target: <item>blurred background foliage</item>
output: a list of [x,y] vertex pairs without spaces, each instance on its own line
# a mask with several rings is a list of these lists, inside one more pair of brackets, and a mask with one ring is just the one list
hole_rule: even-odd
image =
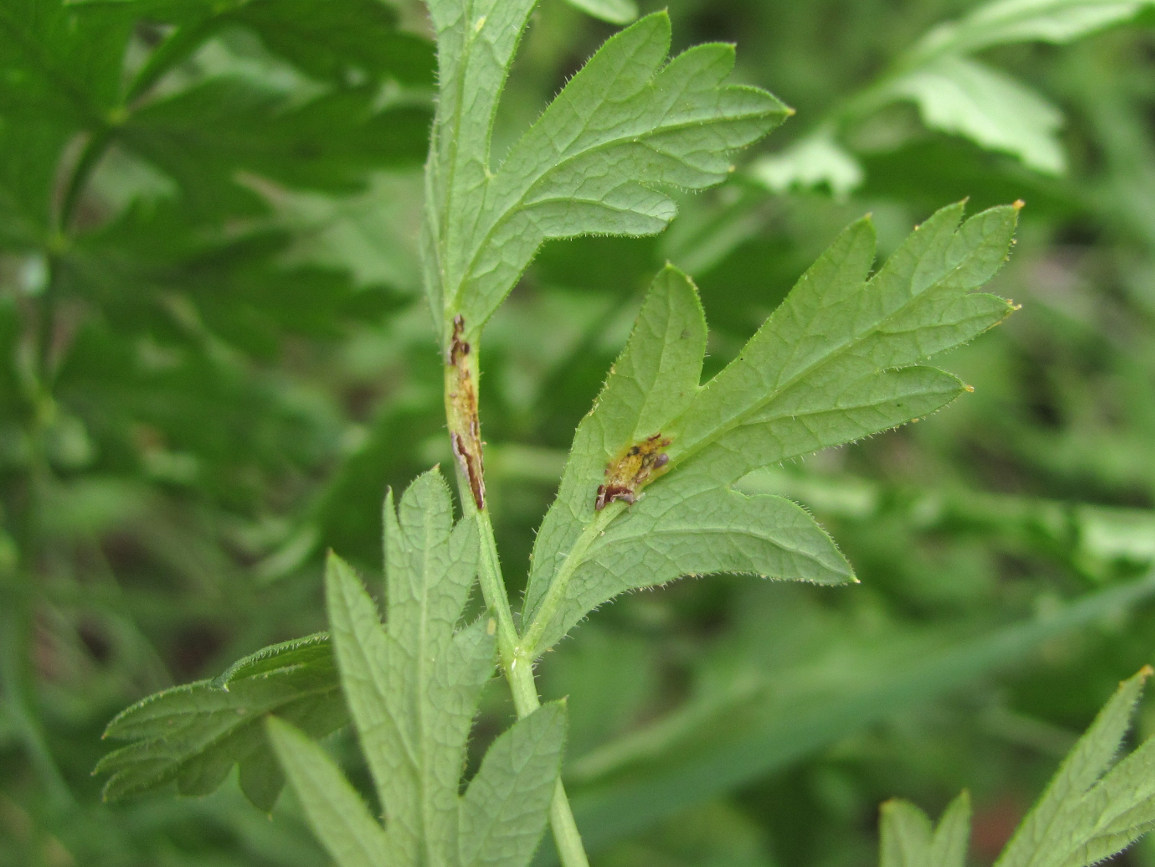
[[[491,501],[507,574],[516,586],[573,434],[624,340],[645,286],[666,259],[695,275],[711,326],[710,373],[726,362],[845,222],[872,211],[883,254],[934,208],[967,196],[973,209],[1025,199],[1016,253],[993,286],[1024,310],[944,363],[975,384],[975,394],[920,424],[748,478],[743,484],[790,495],[815,512],[857,568],[862,585],[835,591],[716,576],[630,597],[599,612],[541,664],[543,692],[570,696],[569,789],[598,865],[866,865],[874,862],[878,802],[900,794],[935,814],[964,786],[975,801],[974,863],[987,863],[1116,683],[1153,659],[1155,572],[1155,12],[1148,3],[1033,2],[1059,25],[1067,7],[1100,7],[1061,40],[996,28],[985,42],[937,28],[977,8],[961,0],[798,4],[760,0],[642,0],[641,12],[669,6],[677,48],[712,39],[738,42],[738,78],[768,88],[797,109],[797,117],[742,159],[730,184],[684,202],[678,222],[653,240],[586,239],[547,246],[486,333],[482,410]],[[229,783],[210,797],[102,804],[93,768],[105,723],[125,705],[163,687],[213,675],[261,646],[321,629],[320,556],[331,546],[369,574],[380,568],[380,498],[437,461],[447,465],[439,361],[420,285],[415,239],[435,68],[423,11],[415,2],[303,0],[6,0],[0,10],[0,865],[310,865],[324,862],[286,794],[269,822]],[[498,154],[613,28],[554,0],[545,0],[526,38],[498,119]],[[1143,843],[1125,863],[1155,866],[1155,845]],[[509,711],[496,687],[488,710],[496,726]],[[1144,710],[1137,734],[1155,732],[1155,710]]]

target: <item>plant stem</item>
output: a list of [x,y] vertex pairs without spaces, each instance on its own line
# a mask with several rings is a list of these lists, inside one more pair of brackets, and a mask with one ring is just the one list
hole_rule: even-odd
[[522,644],[523,653],[532,661],[539,654],[539,645],[546,629],[557,613],[566,594],[569,583],[578,566],[584,562],[586,552],[602,533],[605,527],[625,506],[620,503],[611,503],[594,517],[574,543],[552,580],[523,635]]
[[[510,687],[518,717],[523,718],[541,706],[533,675],[533,658],[521,648],[500,571],[494,534],[487,510],[476,512],[482,551],[479,581],[487,605],[494,614],[497,622],[498,645],[503,670]],[[551,827],[562,867],[588,867],[588,861],[563,783],[559,777],[556,783],[550,810]],[[463,500],[468,501],[467,487],[462,487]]]
[[[459,324],[455,328],[445,370],[445,399],[446,415],[455,454],[458,487],[465,512],[475,517],[480,543],[479,583],[484,601],[495,620],[497,643],[502,669],[510,687],[518,718],[524,718],[541,706],[533,674],[533,655],[524,649],[513,616],[501,570],[494,532],[484,494],[479,420],[477,416],[477,386],[479,375],[477,340],[472,346],[462,338],[463,327]],[[550,822],[562,867],[588,867],[588,861],[563,784],[558,778],[550,808]]]

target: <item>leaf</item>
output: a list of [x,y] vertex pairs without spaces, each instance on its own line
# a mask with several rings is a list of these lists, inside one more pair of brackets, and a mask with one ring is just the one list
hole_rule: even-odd
[[[349,566],[331,554],[326,575],[326,596],[343,691],[384,812],[388,859],[375,863],[527,864],[543,832],[559,770],[565,724],[564,705],[545,706],[517,723],[495,741],[464,796],[458,795],[469,735],[482,690],[494,670],[495,643],[485,618],[459,628],[467,597],[477,573],[478,549],[474,522],[453,523],[449,490],[436,470],[417,478],[394,509],[391,492],[385,503],[385,527],[387,624],[382,626],[374,604]],[[327,764],[320,773],[296,778],[303,800],[318,806],[310,818],[321,840],[328,841],[336,832],[322,825],[344,786]]]
[[327,753],[306,735],[284,721],[270,716],[266,725],[270,740],[291,785],[300,799],[306,815],[321,841],[336,862],[344,867],[374,867],[381,864],[403,864],[401,853],[391,846],[391,841],[369,811],[361,797],[352,788]]
[[434,56],[432,43],[413,34],[397,31],[397,9],[379,0],[343,0],[339,4],[327,0],[266,0],[236,4],[236,9],[226,15],[226,21],[246,27],[256,34],[269,50],[316,78],[344,84],[366,75],[375,80],[394,78],[408,85],[432,86],[434,78]]
[[916,51],[924,55],[947,52],[962,54],[976,52],[993,46],[1030,41],[1040,41],[1056,44],[1068,43],[1129,19],[1152,5],[1150,0],[1011,0],[996,0],[978,8],[957,22],[945,24],[928,33]]
[[936,865],[964,867],[970,838],[971,809],[969,794],[964,791],[950,803],[940,819],[933,838],[930,864]]
[[73,0],[70,6],[116,13],[163,24],[178,25],[150,58],[148,67],[133,84],[137,95],[178,62],[188,57],[199,45],[229,27],[243,27],[259,39],[267,50],[313,78],[344,85],[357,80],[394,78],[409,85],[433,85],[433,50],[428,40],[397,30],[398,14],[394,6],[374,0],[343,0],[339,4],[321,0],[223,0],[213,3],[178,0]]
[[1151,739],[1112,767],[1146,680],[1153,673],[1149,665],[1123,683],[1070,752],[1038,802],[1028,814],[997,861],[995,867],[1051,867],[1083,867],[1109,858],[1155,827],[1155,739]]
[[503,3],[499,18],[483,3],[470,23],[454,12],[455,4],[447,1],[431,3],[441,58],[441,98],[435,123],[426,217],[427,283],[435,316],[461,313],[467,337],[480,328],[506,296],[544,240],[593,233],[643,235],[659,232],[675,216],[674,202],[660,188],[700,189],[723,181],[730,170],[728,153],[757,139],[786,118],[788,110],[770,94],[755,88],[723,84],[733,65],[733,46],[714,44],[697,46],[666,62],[670,39],[669,19],[664,13],[651,14],[609,39],[565,87],[495,169],[489,152],[490,130],[497,97],[530,3]]
[[936,829],[920,808],[899,798],[889,801],[882,805],[881,827],[880,867],[964,867],[970,828],[970,811],[969,796],[965,791],[950,803]]
[[1062,122],[1062,114],[1050,102],[1014,79],[973,60],[948,56],[938,58],[902,77],[891,85],[894,92],[916,101],[923,120],[928,127],[967,137],[984,148],[1011,153],[1029,167],[1050,174],[1059,174],[1065,170],[1066,160],[1057,134]]
[[863,179],[862,167],[849,151],[842,147],[828,134],[820,132],[798,141],[780,153],[766,156],[755,161],[748,169],[749,173],[772,191],[782,193],[794,187],[809,188],[826,184],[837,198],[843,198],[860,185]]
[[120,127],[119,136],[123,143],[177,181],[189,205],[201,213],[217,213],[226,208],[246,213],[257,209],[259,200],[249,188],[238,183],[243,171],[294,187],[341,193],[361,190],[370,169],[417,164],[425,153],[429,112],[422,106],[398,105],[377,109],[375,89],[369,87],[332,91],[296,107],[290,95],[238,77],[211,79],[139,109]]
[[915,867],[932,864],[930,857],[932,825],[928,817],[916,806],[899,798],[884,802],[881,809],[880,867]]
[[1061,44],[1071,42],[1133,17],[1144,8],[1153,6],[1151,0],[1116,2],[1109,0],[996,0],[978,8],[958,21],[947,23],[932,30],[912,48],[902,67],[905,71],[882,87],[888,98],[913,99],[918,105],[922,118],[929,127],[965,136],[984,148],[1012,153],[1029,167],[1052,175],[1063,172],[1066,161],[1056,133],[1063,119],[1058,109],[1037,93],[1016,80],[966,57],[994,46],[1033,41]]
[[[874,234],[869,220],[860,220],[842,233],[732,362],[705,386],[698,386],[705,343],[705,325],[693,284],[671,267],[656,278],[628,343],[590,414],[580,423],[558,495],[537,535],[526,599],[525,646],[540,654],[595,607],[627,589],[652,586],[685,574],[730,571],[825,583],[853,581],[852,572],[825,533],[799,507],[779,497],[739,495],[730,486],[748,472],[896,426],[935,411],[967,389],[956,377],[919,363],[998,324],[1013,308],[1005,299],[971,292],[991,277],[1006,258],[1019,206],[994,207],[961,223],[963,204],[942,209],[915,231],[872,278],[866,279],[874,257]],[[624,480],[617,478],[631,451],[659,446],[668,460]],[[620,502],[600,509],[599,486],[625,489],[637,502],[625,513]]]
[[39,247],[55,228],[52,207],[59,183],[58,164],[65,147],[77,132],[99,130],[111,121],[120,96],[121,63],[132,29],[132,20],[117,10],[88,10],[65,6],[56,0],[7,0],[0,4],[0,243],[23,249]]
[[118,8],[101,7],[91,8],[67,5],[57,0],[7,0],[0,8],[0,112],[5,118],[42,121],[66,120],[79,127],[100,126],[108,120],[106,113],[119,103],[121,63],[134,22]]
[[98,305],[116,322],[118,335],[147,335],[151,339],[176,331],[167,342],[187,343],[187,329],[172,329],[171,296],[178,294],[204,328],[237,347],[256,355],[274,355],[290,332],[328,339],[342,335],[350,323],[365,321],[400,305],[399,297],[381,287],[356,287],[347,272],[310,265],[286,266],[285,259],[293,238],[288,231],[266,228],[249,231],[224,231],[199,219],[176,199],[135,203],[107,226],[79,238],[59,258],[59,277],[62,290]]
[[471,782],[461,803],[459,861],[463,865],[487,865],[527,864],[533,855],[544,829],[560,765],[565,736],[566,710],[564,703],[554,702],[543,706],[517,722],[499,737],[488,750],[477,774]]
[[752,177],[775,191],[826,184],[838,196],[861,186],[863,168],[851,153],[851,127],[890,103],[914,100],[926,127],[965,137],[980,147],[1013,155],[1031,169],[1048,174],[1063,173],[1067,161],[1057,132],[1064,118],[1056,106],[1020,81],[974,60],[971,55],[995,46],[1033,41],[1064,44],[1130,19],[1153,5],[1152,0],[997,0],[978,7],[965,17],[932,28],[895,63],[892,70],[845,103],[850,109],[832,114],[819,128],[782,154],[763,158],[754,168]]
[[583,11],[592,16],[614,24],[625,24],[638,17],[638,9],[634,0],[567,0],[570,5]]
[[339,696],[336,673],[327,637],[320,634],[268,647],[238,662],[216,680],[198,682],[157,693],[128,708],[110,722],[103,737],[133,742],[102,757],[93,772],[111,774],[103,789],[104,800],[113,801],[153,791],[175,782],[178,792],[187,795],[207,794],[219,786],[234,763],[240,765],[242,789],[258,808],[271,810],[284,779],[265,739],[262,722],[269,715],[275,713],[318,738],[344,725],[348,718]]

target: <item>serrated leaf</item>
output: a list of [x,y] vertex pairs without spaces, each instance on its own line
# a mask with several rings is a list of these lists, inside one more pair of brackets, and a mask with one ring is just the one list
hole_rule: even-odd
[[532,857],[544,830],[560,764],[566,735],[566,710],[564,704],[555,702],[543,706],[517,722],[497,739],[487,751],[481,766],[461,800],[460,832],[458,858],[461,865],[492,865],[496,867],[527,864]]
[[1025,818],[996,862],[995,867],[1083,867],[1113,856],[1155,826],[1155,740],[1151,740],[1112,767],[1144,685],[1153,670],[1147,666],[1121,685],[1063,762],[1042,796]]
[[910,98],[917,104],[924,123],[931,128],[963,136],[988,149],[1009,152],[1034,170],[1057,175],[1065,170],[1066,160],[1057,134],[1062,122],[1062,114],[1056,107],[1034,91],[1009,76],[973,60],[945,55],[933,60],[897,80],[890,86],[896,94]]
[[104,788],[104,799],[113,801],[152,791],[173,783],[181,794],[205,794],[218,787],[234,764],[240,765],[242,789],[258,808],[270,810],[284,781],[260,726],[267,716],[274,713],[318,738],[344,725],[348,718],[340,700],[332,653],[323,634],[271,646],[239,662],[214,681],[202,681],[157,693],[126,709],[108,724],[104,738],[133,742],[102,757],[93,772],[111,774]]
[[[151,339],[187,344],[187,335],[179,331],[169,337],[172,319],[170,297],[178,292],[206,329],[238,348],[255,355],[274,355],[289,332],[323,338],[337,337],[347,323],[367,320],[374,312],[367,302],[376,302],[380,312],[399,306],[401,298],[381,287],[359,287],[342,271],[309,265],[287,266],[283,262],[293,237],[281,230],[225,231],[204,225],[179,199],[130,205],[120,217],[98,230],[78,238],[59,258],[59,284],[62,290],[100,306],[116,324],[118,335],[147,333]],[[122,291],[127,284],[134,287],[132,294]]]
[[[458,795],[470,731],[484,685],[494,672],[495,641],[484,618],[462,628],[460,621],[477,570],[478,546],[473,521],[454,523],[449,489],[436,470],[417,478],[395,507],[391,492],[385,500],[386,622],[383,626],[373,602],[349,566],[331,554],[326,575],[326,596],[343,691],[382,805],[391,860],[376,863],[527,864],[545,826],[564,739],[564,706],[547,707],[521,721],[495,741],[464,797]],[[332,779],[312,783],[308,798],[323,804],[331,802]],[[323,840],[328,832],[313,822]]]
[[332,650],[327,633],[316,633],[312,635],[266,647],[234,663],[210,683],[214,688],[228,690],[233,683],[249,678],[278,673],[287,673],[295,669],[307,669],[319,674],[333,672]]
[[0,8],[0,114],[14,120],[37,121],[65,119],[79,127],[99,126],[107,121],[106,113],[119,103],[121,62],[133,27],[132,18],[119,9],[78,7],[55,0],[7,0]]
[[121,63],[132,29],[132,19],[115,9],[93,10],[72,8],[54,0],[7,0],[0,4],[0,242],[18,249],[39,247],[55,228],[53,206],[59,183],[58,164],[65,146],[79,131],[97,131],[109,122],[120,97]]
[[265,0],[238,4],[236,10],[227,16],[227,21],[250,28],[271,51],[314,77],[344,84],[363,74],[373,79],[391,77],[410,85],[433,86],[434,52],[431,43],[413,34],[397,31],[397,9],[379,0],[342,0],[338,4],[327,0]]
[[[469,22],[452,11],[456,4],[445,2],[431,5],[438,34],[442,88],[428,177],[429,187],[426,217],[427,282],[435,317],[453,311],[464,316],[467,337],[480,328],[506,296],[544,240],[593,233],[641,235],[657,233],[675,216],[674,203],[659,187],[698,189],[723,181],[729,170],[728,153],[753,141],[786,118],[787,109],[771,95],[755,88],[723,84],[733,65],[733,46],[713,44],[694,47],[666,62],[671,34],[666,14],[651,14],[609,39],[565,87],[495,169],[488,149],[493,112],[516,39],[499,29],[485,8]],[[502,27],[522,26],[528,10],[525,0],[502,11]]]
[[880,867],[964,867],[970,830],[970,813],[969,796],[964,791],[950,803],[936,828],[918,807],[902,799],[894,799],[883,804],[881,812]]
[[237,181],[246,172],[294,187],[335,192],[353,192],[362,188],[369,169],[417,163],[424,153],[430,114],[427,108],[410,104],[377,108],[375,90],[368,86],[328,92],[304,104],[294,106],[290,95],[238,77],[212,79],[140,108],[119,128],[118,136],[126,146],[177,181],[188,204],[199,212],[218,213],[223,207],[247,213],[259,206],[256,195]]
[[148,61],[150,65],[134,83],[134,92],[139,94],[158,77],[226,27],[240,27],[249,30],[271,52],[312,77],[340,85],[367,78],[377,80],[390,77],[411,85],[432,85],[434,57],[431,43],[415,35],[397,30],[398,16],[395,7],[377,0],[343,0],[338,4],[323,0],[223,0],[211,3],[182,0],[72,0],[69,6],[115,12],[138,19],[177,26]]
[[382,864],[403,864],[403,856],[370,813],[363,800],[350,785],[327,753],[305,734],[276,717],[270,717],[267,723],[268,736],[313,828],[330,855],[343,867],[375,867]]
[[729,487],[749,471],[882,431],[939,409],[966,389],[956,377],[919,363],[996,325],[1013,308],[1005,299],[971,292],[991,277],[1007,256],[1018,207],[996,207],[961,223],[963,205],[944,207],[915,231],[874,276],[866,279],[874,257],[874,233],[868,219],[853,224],[828,249],[731,364],[704,386],[698,386],[705,343],[705,324],[692,282],[670,267],[655,280],[630,339],[589,416],[579,426],[558,495],[538,534],[526,597],[526,647],[543,652],[594,607],[627,589],[650,586],[690,573],[733,571],[827,583],[854,580],[850,569],[825,533],[798,507],[777,497],[736,495]]

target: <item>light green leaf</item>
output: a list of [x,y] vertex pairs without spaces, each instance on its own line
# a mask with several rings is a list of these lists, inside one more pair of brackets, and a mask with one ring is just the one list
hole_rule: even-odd
[[748,169],[750,175],[774,192],[783,193],[795,187],[811,188],[826,184],[836,197],[844,197],[861,184],[864,174],[861,166],[851,153],[840,145],[827,132],[818,132],[795,143],[782,152],[758,158]]
[[868,219],[853,224],[833,243],[731,364],[704,386],[699,385],[706,329],[693,284],[671,267],[655,280],[628,344],[590,414],[579,426],[558,494],[538,534],[526,599],[525,647],[540,653],[597,605],[630,588],[653,586],[684,574],[730,571],[825,583],[854,580],[850,569],[825,533],[797,506],[777,497],[740,495],[729,487],[747,472],[893,427],[939,409],[966,389],[957,378],[919,362],[968,340],[1002,320],[1013,308],[1005,299],[971,292],[991,277],[1006,257],[1017,216],[1016,205],[990,209],[961,224],[962,204],[940,210],[908,238],[878,273],[867,279],[874,255],[874,233]]
[[945,867],[964,867],[970,838],[971,811],[969,794],[965,790],[948,805],[935,830],[929,864]]
[[573,6],[596,18],[615,24],[625,24],[635,19],[638,14],[638,9],[634,0],[566,0]]
[[1150,740],[1108,771],[1118,751],[1146,679],[1153,673],[1147,666],[1120,687],[1064,761],[1038,802],[1021,824],[996,863],[996,867],[1081,867],[1109,858],[1155,826],[1155,741]]
[[499,737],[488,750],[477,774],[471,782],[461,803],[459,863],[463,865],[492,865],[496,867],[527,864],[532,857],[543,832],[560,765],[566,733],[566,709],[564,703],[554,702],[543,706],[517,722]]
[[1080,828],[1086,840],[1065,863],[1079,867],[1109,858],[1155,827],[1155,739],[1148,739],[1139,748],[1119,762],[1087,795]]
[[491,172],[490,139],[498,101],[519,40],[537,0],[479,0],[469,5],[460,0],[431,0],[427,4],[435,32],[438,61],[438,96],[426,172],[426,196],[422,244],[426,276],[425,282],[434,317],[439,321],[443,314],[446,293],[456,291],[447,280],[448,252],[465,242],[476,226]]
[[109,724],[103,737],[132,742],[102,757],[93,773],[111,773],[102,793],[106,800],[115,801],[173,784],[182,795],[208,794],[223,782],[233,764],[239,765],[241,786],[247,797],[259,808],[270,811],[284,782],[280,769],[269,748],[261,723],[269,715],[275,713],[318,738],[344,725],[349,718],[338,696],[338,683],[331,650],[326,636],[321,634],[268,647],[234,664],[220,677],[170,689],[148,697],[119,714]]
[[932,832],[931,821],[919,807],[905,800],[894,799],[884,803],[881,808],[880,847],[880,867],[920,867],[931,864],[930,855]]
[[1047,100],[1014,79],[975,61],[944,55],[902,77],[891,85],[894,92],[916,102],[923,120],[928,127],[963,136],[988,149],[1009,152],[1033,169],[1054,175],[1065,171],[1065,157],[1057,135],[1062,122],[1062,113]]
[[[385,531],[387,624],[382,625],[375,604],[349,566],[331,554],[326,575],[326,596],[342,688],[385,816],[384,834],[390,857],[374,863],[428,864],[527,863],[545,827],[564,740],[564,707],[552,706],[520,722],[496,740],[463,800],[459,792],[473,718],[484,686],[494,671],[495,641],[484,618],[462,628],[463,608],[476,575],[478,551],[475,525],[470,521],[453,524],[449,489],[436,470],[417,478],[395,509],[391,492],[385,503]],[[309,821],[332,853],[332,828],[322,826],[341,788],[335,768],[322,772],[314,755],[309,772],[293,779],[304,802],[314,804]],[[349,864],[362,863],[355,852]]]
[[883,804],[881,811],[880,867],[964,867],[970,828],[970,811],[969,796],[964,791],[950,803],[936,829],[919,807],[900,799],[894,799]]
[[[595,233],[642,235],[659,232],[675,215],[675,204],[659,187],[700,189],[723,181],[730,170],[728,153],[753,141],[786,118],[788,110],[771,95],[759,89],[724,84],[733,66],[733,46],[717,44],[696,46],[667,62],[671,31],[666,13],[649,15],[607,41],[574,77],[495,169],[489,151],[489,134],[496,96],[504,77],[515,41],[508,33],[490,34],[494,22],[484,13],[467,22],[449,13],[449,3],[435,3],[443,98],[439,106],[428,182],[425,243],[429,264],[426,275],[435,317],[462,314],[468,339],[480,328],[509,292],[541,244],[548,239]],[[524,1],[502,12],[503,27],[522,26]],[[450,324],[442,321],[445,338]]]
[[304,733],[284,721],[271,716],[266,725],[268,735],[285,772],[319,838],[334,860],[343,867],[375,867],[379,864],[403,864],[403,856],[370,813],[366,805],[325,751]]
[[1066,160],[1056,133],[1063,119],[1059,109],[1022,83],[967,57],[994,46],[1033,41],[1061,44],[1071,42],[1131,18],[1155,4],[1150,0],[997,0],[979,7],[960,20],[936,27],[912,48],[902,66],[904,72],[884,85],[885,98],[914,99],[927,126],[966,137],[983,147],[1011,153],[1032,169],[1052,174],[1062,173]]
[[924,55],[943,53],[973,53],[993,46],[1030,41],[1038,41],[1061,44],[1073,41],[1133,17],[1143,9],[1153,5],[1151,0],[997,0],[978,8],[959,21],[943,25],[928,33],[916,51]]

